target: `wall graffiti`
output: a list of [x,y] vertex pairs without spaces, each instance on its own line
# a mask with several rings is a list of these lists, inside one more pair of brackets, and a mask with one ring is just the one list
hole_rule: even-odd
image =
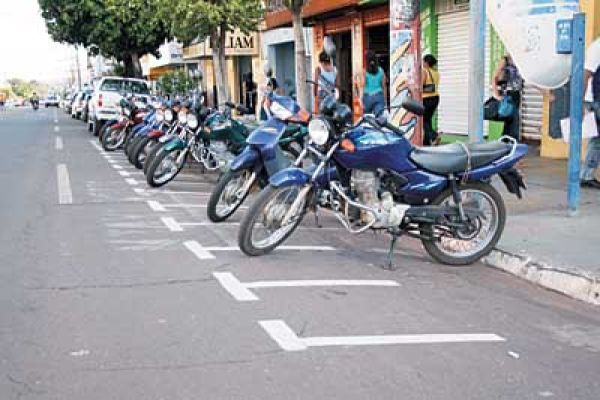
[[390,61],[390,94],[392,110],[390,118],[394,124],[408,130],[407,136],[415,143],[422,144],[421,131],[421,122],[418,117],[398,107],[408,97],[421,101],[421,81],[420,60],[421,56],[420,41],[421,34],[420,29],[420,0],[390,0],[390,50],[391,54]]

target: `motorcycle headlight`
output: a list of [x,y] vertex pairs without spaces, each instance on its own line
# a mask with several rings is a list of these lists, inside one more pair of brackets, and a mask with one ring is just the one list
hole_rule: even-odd
[[172,122],[174,117],[173,112],[171,109],[167,109],[164,113],[165,119],[168,122]]
[[159,122],[163,122],[165,118],[164,113],[161,111],[157,111],[156,116],[156,121]]
[[180,123],[185,124],[187,120],[187,113],[184,111],[180,111],[178,114],[178,119]]
[[187,115],[187,123],[188,127],[192,129],[196,129],[198,126],[198,120],[197,116],[191,113]]
[[322,146],[326,144],[329,138],[330,132],[330,127],[328,122],[323,119],[317,118],[312,120],[311,120],[308,126],[309,136],[312,141],[317,145]]

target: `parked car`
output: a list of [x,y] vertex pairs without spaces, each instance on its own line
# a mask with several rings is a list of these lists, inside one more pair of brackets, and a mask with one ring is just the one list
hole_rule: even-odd
[[117,119],[120,114],[119,102],[124,94],[130,95],[134,95],[134,101],[140,103],[148,103],[150,99],[149,85],[147,81],[139,79],[116,77],[104,77],[96,83],[92,97],[89,104],[89,115],[88,120],[89,127],[97,137],[101,128],[106,121]]
[[50,96],[48,96],[45,100],[45,108],[52,107],[59,107],[59,103],[60,101],[58,96],[52,95]]
[[86,96],[90,93],[87,91],[80,91],[78,92],[77,92],[76,96],[72,104],[71,116],[75,119],[82,119],[82,113],[84,108]]
[[89,104],[93,94],[93,92],[89,91],[85,93],[84,101],[84,104],[82,109],[81,118],[82,121],[89,124]]
[[70,115],[72,110],[72,106],[76,96],[76,93],[68,95],[65,101],[64,107],[65,113]]

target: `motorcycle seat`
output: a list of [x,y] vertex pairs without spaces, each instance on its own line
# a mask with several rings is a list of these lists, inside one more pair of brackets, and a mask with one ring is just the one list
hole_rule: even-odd
[[418,166],[426,170],[437,174],[446,175],[464,172],[469,169],[475,169],[491,163],[506,155],[511,151],[512,145],[501,142],[491,142],[493,143],[473,144],[468,144],[462,145],[457,143],[432,147],[417,147],[410,153],[410,159]]

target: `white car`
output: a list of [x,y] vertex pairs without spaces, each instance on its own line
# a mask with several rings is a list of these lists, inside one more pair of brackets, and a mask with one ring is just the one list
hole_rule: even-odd
[[89,112],[88,121],[89,127],[95,136],[99,135],[101,128],[106,121],[118,119],[120,112],[119,101],[122,99],[123,95],[134,96],[134,101],[148,104],[150,98],[149,83],[144,80],[131,78],[113,77],[104,77],[95,83],[94,94],[89,102]]

